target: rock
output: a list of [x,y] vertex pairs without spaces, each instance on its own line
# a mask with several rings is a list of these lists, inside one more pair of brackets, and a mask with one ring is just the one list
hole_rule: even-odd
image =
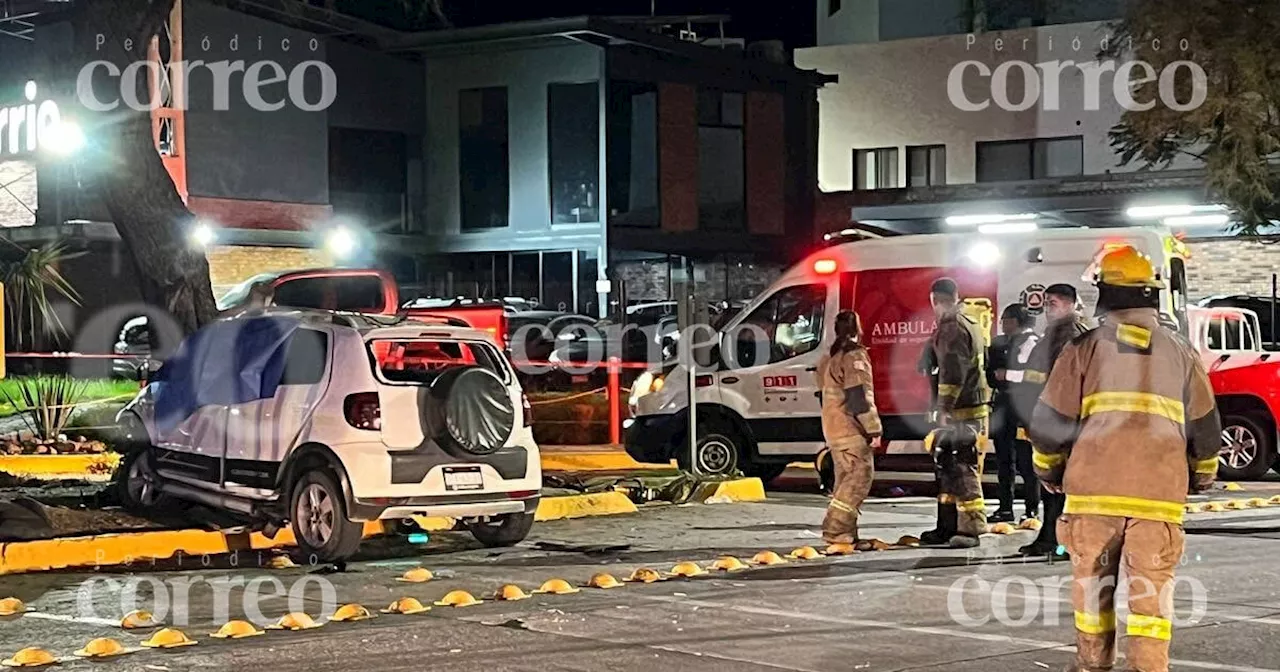
[[19,455],[23,453],[24,449],[22,445],[14,441],[10,441],[5,444],[3,449],[6,454],[11,455]]
[[51,454],[52,450],[47,444],[42,443],[35,445],[35,454],[42,455]]
[[84,450],[91,453],[98,454],[104,453],[107,451],[107,447],[105,443],[98,440],[88,441],[84,446]]
[[65,440],[57,442],[53,447],[57,454],[65,454],[78,452],[77,448],[78,448],[77,444]]

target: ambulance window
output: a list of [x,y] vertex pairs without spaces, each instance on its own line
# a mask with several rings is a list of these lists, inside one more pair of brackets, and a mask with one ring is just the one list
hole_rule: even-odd
[[[826,284],[817,284],[793,286],[781,290],[760,305],[739,325],[735,337],[737,350],[735,354],[737,366],[741,368],[779,362],[811,352],[819,346],[822,340],[827,291]],[[756,342],[760,334],[764,334],[765,342]],[[762,350],[767,346],[768,352]]]

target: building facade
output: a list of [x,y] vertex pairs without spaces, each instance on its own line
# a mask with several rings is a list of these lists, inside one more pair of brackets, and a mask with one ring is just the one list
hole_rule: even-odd
[[[185,105],[167,104],[151,112],[162,158],[195,219],[191,234],[208,248],[215,294],[260,272],[336,264],[373,265],[391,269],[411,297],[533,297],[549,308],[605,317],[624,303],[672,299],[672,269],[691,259],[707,300],[747,298],[771,279],[771,274],[813,245],[813,186],[816,182],[816,91],[831,80],[751,49],[707,46],[661,34],[645,21],[585,17],[423,33],[402,33],[357,22],[325,28],[319,21],[236,11],[206,0],[182,0],[165,34],[166,47],[153,52],[160,88],[177,85],[178,64],[202,62],[184,76]],[[126,288],[130,269],[108,216],[81,181],[82,171],[108,162],[109,129],[84,128],[85,148],[69,159],[30,151],[0,164],[0,224],[9,238],[29,245],[59,237],[76,240],[91,252],[81,263],[112,261]],[[58,92],[65,117],[75,117],[85,98],[63,64],[82,40],[112,40],[111,36],[76,34],[65,12],[47,11],[22,38],[0,38],[0,94],[11,96],[31,80]],[[104,100],[120,89],[106,65],[91,72],[92,91]],[[328,235],[340,229],[353,235],[355,249],[329,249]],[[256,66],[257,100],[240,90]],[[84,305],[115,301],[116,291],[100,297],[86,295]],[[217,64],[232,64],[229,76]]]
[[[839,82],[820,91],[819,186],[823,193],[818,228],[834,232],[857,222],[905,233],[949,230],[947,216],[1035,213],[1038,226],[1112,226],[1159,222],[1155,219],[1129,217],[1128,210],[1136,206],[1183,204],[1212,213],[1199,164],[1188,156],[1154,172],[1124,161],[1111,144],[1109,132],[1120,121],[1127,105],[1166,102],[1131,99],[1126,57],[1099,61],[1097,53],[1110,42],[1111,22],[1123,15],[1123,0],[1052,3],[939,0],[906,3],[883,0],[819,0],[817,47],[796,51],[796,66],[838,76]],[[1211,216],[1194,226],[1174,226],[1189,238],[1193,252],[1203,246],[1204,260],[1192,256],[1192,298],[1218,293],[1222,288],[1205,266],[1231,257],[1239,281],[1270,294],[1270,278],[1280,260],[1267,261],[1270,245],[1227,237],[1228,228]],[[1174,50],[1186,36],[1168,35],[1161,40]]]

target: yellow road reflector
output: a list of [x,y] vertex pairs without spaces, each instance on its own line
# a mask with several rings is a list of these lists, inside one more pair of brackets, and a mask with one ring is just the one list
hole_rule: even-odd
[[8,617],[24,613],[29,610],[22,600],[14,597],[0,598],[0,617]]
[[876,538],[859,540],[855,545],[855,549],[861,551],[883,551],[891,547],[888,543]]
[[447,594],[440,600],[434,603],[436,606],[459,607],[464,607],[483,603],[477,599],[467,591],[461,590],[455,590]]
[[1232,510],[1243,510],[1248,508],[1248,504],[1247,500],[1230,500],[1225,505],[1227,509]]
[[707,574],[706,570],[694,562],[681,562],[674,566],[670,573],[675,576],[687,578]]
[[637,568],[625,581],[632,582],[651,583],[664,580],[659,572],[650,568]]
[[393,614],[412,615],[422,613],[429,611],[431,607],[423,605],[418,599],[411,597],[402,597],[392,603],[386,608],[380,611],[385,614]]
[[792,550],[787,556],[792,559],[812,560],[822,557],[820,553],[811,546],[804,546]]
[[1270,506],[1270,500],[1263,498],[1252,498],[1247,501],[1248,506],[1252,508],[1264,508]]
[[266,626],[270,630],[288,630],[292,631],[307,630],[321,627],[324,624],[317,622],[305,613],[299,612],[294,612],[284,615],[274,624]]
[[1042,528],[1043,524],[1041,520],[1037,518],[1026,518],[1019,523],[1018,528],[1022,530],[1038,531]]
[[895,545],[913,547],[919,546],[921,540],[917,537],[912,535],[902,535],[897,541]]
[[555,578],[546,581],[537,589],[533,592],[539,594],[553,594],[560,595],[577,593],[581,591],[563,579]]
[[771,550],[758,552],[751,560],[751,564],[764,565],[773,565],[784,564],[788,562],[775,552]]
[[748,569],[748,565],[735,556],[722,556],[711,565],[711,569],[719,571],[726,571],[730,572]]
[[403,575],[397,579],[397,581],[413,583],[423,583],[432,580],[434,576],[431,571],[425,568],[419,567],[406,571]]
[[180,630],[171,628],[160,629],[150,638],[142,642],[141,645],[148,648],[158,648],[163,649],[176,648],[195,645],[197,642],[189,638],[185,633]]
[[1229,482],[1224,485],[1224,489],[1227,491],[1242,491],[1244,488],[1237,483],[1233,482]]
[[852,555],[858,551],[853,544],[843,543],[837,543],[828,545],[824,552],[825,555],[832,556]]
[[137,610],[129,613],[124,616],[121,621],[121,628],[126,630],[155,628],[161,625],[149,611],[141,610]]
[[57,663],[57,659],[49,652],[43,649],[32,647],[21,649],[10,658],[0,661],[1,664],[7,667],[39,667]]
[[609,589],[622,587],[624,584],[611,574],[607,573],[597,573],[591,577],[586,586],[601,589]]
[[1187,513],[1200,513],[1204,512],[1204,505],[1197,503],[1186,503],[1184,506],[1184,511]]
[[346,604],[335,611],[335,612],[328,620],[332,622],[353,622],[370,619],[377,616],[362,605],[356,604]]
[[494,600],[505,601],[516,601],[530,598],[532,596],[517,585],[513,584],[506,584],[499,588],[494,595]]
[[278,570],[296,568],[299,566],[291,560],[292,559],[286,555],[278,555],[273,557],[267,562],[266,567],[269,569],[274,569]]
[[1271,504],[1280,504],[1280,495],[1277,495],[1272,497],[1268,500]]
[[83,658],[107,658],[121,655],[132,652],[115,639],[107,638],[97,638],[90,641],[82,648],[74,652],[75,656]]
[[1012,524],[1005,522],[990,525],[989,532],[993,534],[1006,535],[1011,534],[1017,530]]
[[1204,503],[1203,510],[1206,512],[1222,512],[1226,510],[1223,502],[1215,501],[1213,502]]
[[250,637],[263,635],[265,632],[255,627],[252,623],[242,620],[233,620],[224,624],[217,632],[210,634],[210,637],[218,639],[240,639]]

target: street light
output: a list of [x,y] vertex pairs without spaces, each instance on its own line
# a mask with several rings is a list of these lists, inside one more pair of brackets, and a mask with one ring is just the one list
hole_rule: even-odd
[[1021,213],[1017,214],[990,214],[958,215],[948,216],[945,220],[949,226],[965,226],[989,224],[997,224],[1009,222],[1025,222],[1034,220],[1038,218],[1038,213]]
[[213,226],[205,222],[197,221],[193,227],[189,235],[191,241],[194,246],[203,248],[207,247],[216,240],[216,235]]
[[340,226],[330,230],[326,235],[325,242],[326,249],[337,259],[344,259],[350,256],[355,250],[357,243],[356,239],[352,232],[345,226]]
[[83,131],[79,125],[72,121],[60,121],[45,130],[45,134],[41,136],[42,146],[47,148],[55,154],[65,157],[74,154],[85,146],[85,137]]

